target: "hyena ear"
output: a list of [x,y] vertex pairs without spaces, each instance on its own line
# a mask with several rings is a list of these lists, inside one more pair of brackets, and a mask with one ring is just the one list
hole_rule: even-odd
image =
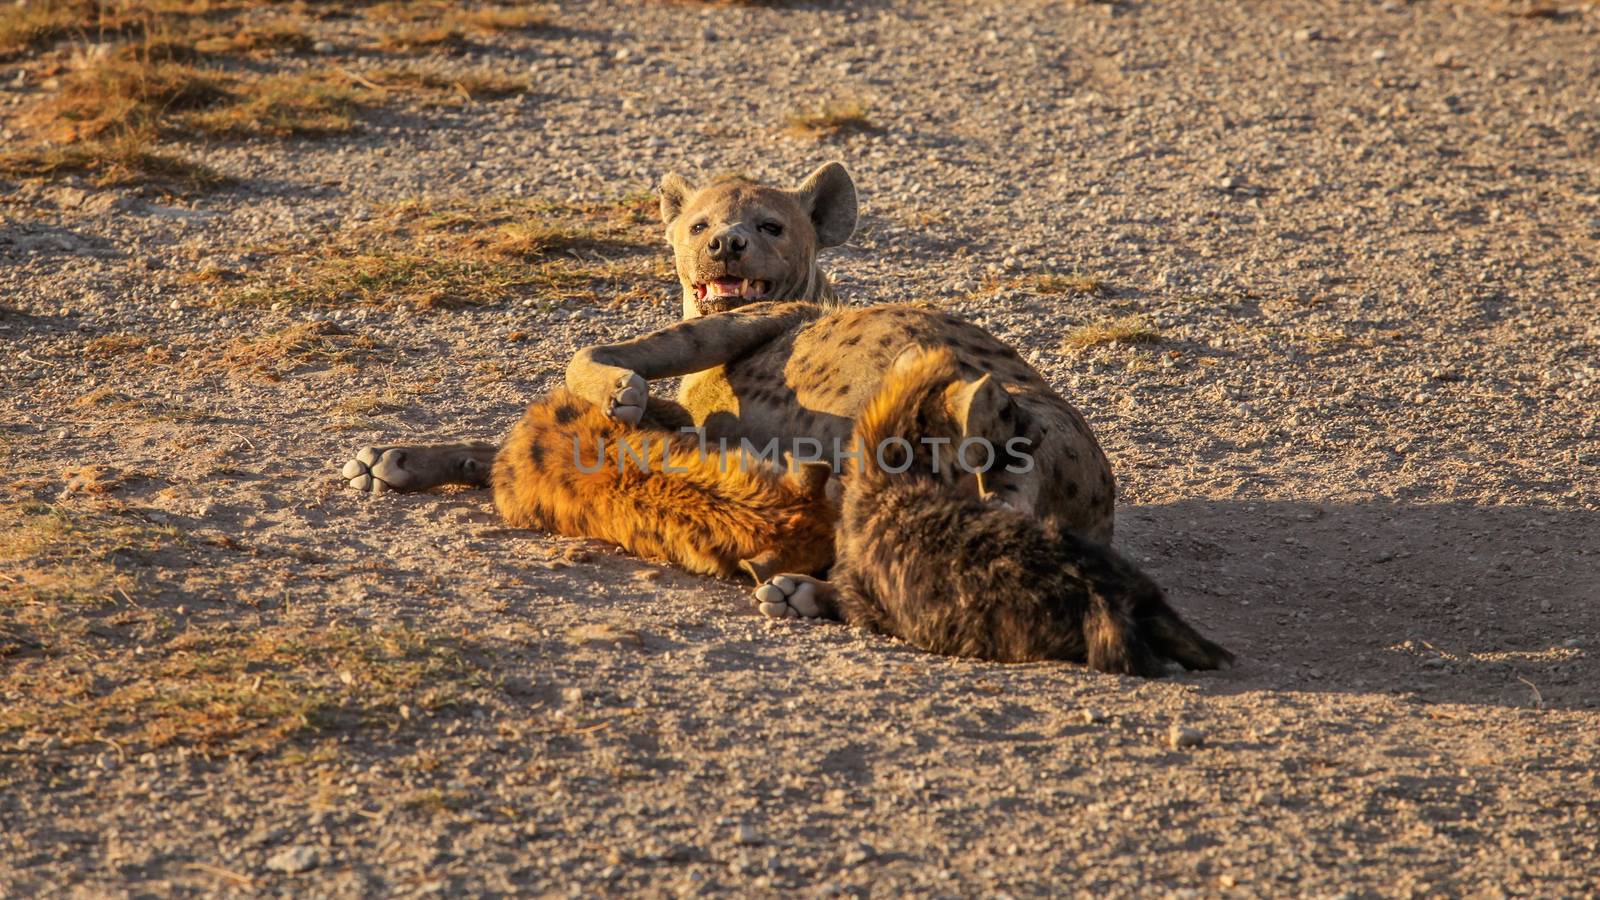
[[824,498],[828,481],[832,473],[832,468],[829,463],[821,461],[804,462],[787,473],[784,478],[804,496],[814,500]]
[[916,365],[927,351],[923,346],[914,343],[907,345],[900,350],[890,365],[888,370],[889,374],[901,374]]
[[809,215],[814,226],[820,249],[844,244],[854,232],[858,217],[858,200],[852,177],[842,163],[835,161],[824,164],[812,172],[795,193],[796,198]]
[[669,173],[662,178],[659,188],[660,200],[660,212],[663,223],[670,225],[679,215],[687,199],[693,190],[689,183],[681,176],[675,173]]
[[953,419],[961,429],[963,438],[980,438],[990,441],[998,449],[1009,439],[1023,433],[1021,411],[1010,396],[992,375],[987,374],[958,388],[948,400],[948,407]]

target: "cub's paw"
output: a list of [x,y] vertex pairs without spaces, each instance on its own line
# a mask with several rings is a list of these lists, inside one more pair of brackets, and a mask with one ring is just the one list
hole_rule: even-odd
[[830,601],[831,589],[826,583],[810,577],[798,575],[775,575],[756,589],[754,596],[762,613],[771,618],[801,618],[814,619],[832,615],[832,605]]
[[618,379],[606,407],[607,415],[630,425],[637,425],[642,418],[648,401],[648,384],[640,375],[628,371]]

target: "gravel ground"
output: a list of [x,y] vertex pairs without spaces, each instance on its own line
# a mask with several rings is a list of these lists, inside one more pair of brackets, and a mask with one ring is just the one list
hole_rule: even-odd
[[[1600,6],[1420,2],[810,3],[755,5],[561,3],[547,29],[495,35],[440,56],[439,65],[531,74],[528,94],[448,109],[398,104],[367,114],[360,133],[317,141],[210,145],[194,155],[239,181],[210,195],[0,181],[0,502],[157,532],[101,551],[122,599],[44,622],[1,570],[0,707],[23,708],[42,678],[86,686],[27,727],[0,728],[0,895],[499,893],[590,894],[1577,896],[1600,884]],[[972,317],[1017,346],[1090,417],[1121,478],[1118,543],[1167,587],[1177,609],[1242,658],[1234,671],[1141,682],[1059,665],[1000,666],[933,657],[844,628],[762,620],[739,585],[706,581],[592,545],[499,528],[485,492],[369,497],[342,488],[337,467],[362,443],[498,437],[580,346],[669,324],[678,292],[663,273],[640,276],[650,300],[548,299],[529,292],[470,309],[243,307],[195,271],[274,272],[286,247],[330,245],[402,198],[524,197],[595,203],[646,190],[667,170],[793,181],[829,157],[848,162],[863,196],[861,231],[827,263],[851,303],[924,299]],[[297,628],[300,636],[402,628],[450,654],[357,721],[299,726],[266,743],[162,741],[139,729],[159,695],[83,741],[71,729],[116,682],[177,660],[196,640]],[[224,347],[313,317],[384,347],[372,360],[308,359],[272,380],[230,365]],[[861,101],[876,129],[818,140],[783,133],[786,116],[830,98]],[[1161,332],[1160,343],[1063,350],[1073,327],[1134,314]],[[368,675],[310,654],[304,682],[361,691]],[[330,18],[317,26],[343,66],[372,65]],[[1041,273],[1080,273],[1104,283],[1093,291],[1042,293]],[[34,89],[0,78],[0,114]],[[140,340],[138,352],[107,355],[97,337]],[[96,488],[68,484],[92,463]]]

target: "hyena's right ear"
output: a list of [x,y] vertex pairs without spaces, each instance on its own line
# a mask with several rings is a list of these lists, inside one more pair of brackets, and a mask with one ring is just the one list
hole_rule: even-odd
[[832,472],[832,464],[821,461],[809,461],[800,464],[785,474],[784,479],[803,496],[812,499],[824,498],[827,485]]
[[[1005,450],[1010,440],[1027,434],[1026,415],[1000,383],[988,373],[980,378],[959,387],[948,397],[947,406],[952,417],[961,430],[961,441],[974,438],[986,441],[993,450],[998,465],[1006,458]],[[980,472],[978,479],[980,497],[986,495],[991,488],[991,478]]]
[[675,173],[669,173],[663,177],[659,187],[660,201],[660,212],[663,223],[670,225],[680,214],[685,203],[693,190],[689,183],[681,176]]

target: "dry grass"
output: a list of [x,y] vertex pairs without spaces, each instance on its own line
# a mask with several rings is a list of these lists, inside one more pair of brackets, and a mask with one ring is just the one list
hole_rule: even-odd
[[412,2],[376,4],[363,10],[363,18],[383,26],[375,46],[385,52],[412,53],[466,42],[468,34],[490,34],[499,32],[536,29],[549,24],[548,16],[539,8],[523,6],[497,6],[468,10],[459,9],[456,4],[423,0],[412,0]]
[[399,303],[418,308],[442,308],[487,304],[523,295],[549,303],[575,299],[599,299],[603,285],[630,299],[643,294],[654,270],[654,233],[643,225],[649,219],[639,198],[627,198],[611,205],[579,206],[520,200],[408,201],[381,208],[368,224],[346,232],[338,243],[283,256],[281,271],[264,273],[231,293],[227,302],[249,306],[306,306],[321,307]]
[[14,612],[17,608],[40,605],[113,603],[116,590],[130,588],[134,581],[116,556],[131,550],[158,550],[177,541],[181,536],[171,527],[154,525],[113,504],[98,501],[84,504],[56,505],[34,502],[0,506],[0,569],[6,576],[0,580],[0,612]]
[[1060,274],[1045,274],[1037,276],[1033,279],[1032,289],[1037,293],[1048,295],[1062,294],[1092,297],[1104,297],[1111,293],[1108,283],[1099,277],[1079,272]]
[[532,88],[528,79],[509,77],[493,71],[453,72],[437,66],[410,65],[386,67],[366,75],[362,80],[365,85],[384,92],[394,91],[421,95],[420,100],[429,105],[456,105],[523,94]]
[[[25,4],[0,7],[0,57],[80,35],[91,49],[76,53],[71,66],[46,83],[58,85],[30,102],[17,118],[26,135],[24,142],[0,152],[0,176],[39,178],[83,173],[101,184],[178,183],[193,189],[214,187],[224,180],[204,167],[154,148],[161,140],[182,141],[199,136],[244,139],[324,135],[354,130],[358,111],[387,97],[384,87],[340,71],[261,72],[261,67],[218,66],[217,61],[245,57],[260,62],[279,52],[305,52],[313,45],[306,6],[281,6],[253,0],[31,0]],[[411,31],[438,33],[414,35],[416,47],[459,38],[463,35],[539,27],[548,20],[542,10],[514,4],[466,10],[439,1],[357,5],[361,18],[403,44]],[[408,92],[423,92],[428,103],[467,102],[525,92],[527,82],[487,72],[458,75],[420,72],[394,76]]]
[[456,641],[404,627],[365,629],[294,622],[239,630],[219,628],[192,629],[140,654],[93,652],[81,646],[14,665],[0,680],[11,701],[0,706],[0,748],[25,741],[52,741],[65,748],[103,744],[127,752],[179,745],[210,754],[257,754],[282,751],[286,741],[333,731],[372,727],[393,732],[418,715],[459,703],[476,680]]
[[300,323],[262,335],[236,338],[222,353],[222,364],[229,371],[249,374],[271,381],[278,381],[294,373],[311,368],[358,364],[368,361],[378,355],[381,345],[369,337],[351,334],[329,320]]
[[182,185],[197,189],[217,187],[228,182],[227,178],[209,167],[155,150],[155,137],[147,131],[129,130],[105,138],[64,145],[39,145],[0,152],[0,175],[13,178],[50,178],[71,174],[86,176],[99,186],[158,183]]
[[1097,320],[1074,329],[1067,334],[1062,343],[1063,348],[1072,351],[1080,351],[1098,346],[1158,343],[1162,338],[1160,332],[1153,327],[1147,318],[1137,315]]
[[85,346],[83,352],[86,357],[92,359],[109,359],[132,353],[143,352],[150,344],[148,338],[122,332],[113,332],[93,338]]
[[877,127],[869,117],[866,105],[861,101],[854,99],[835,99],[826,101],[817,108],[797,111],[789,116],[786,123],[786,130],[793,135],[814,139],[819,139],[851,133],[864,133],[876,131]]
[[264,136],[280,137],[323,135],[346,132],[356,128],[354,115],[363,105],[357,92],[343,76],[328,71],[274,75],[250,83],[233,96],[230,102],[180,117],[177,121],[183,126],[211,136],[240,138]]

